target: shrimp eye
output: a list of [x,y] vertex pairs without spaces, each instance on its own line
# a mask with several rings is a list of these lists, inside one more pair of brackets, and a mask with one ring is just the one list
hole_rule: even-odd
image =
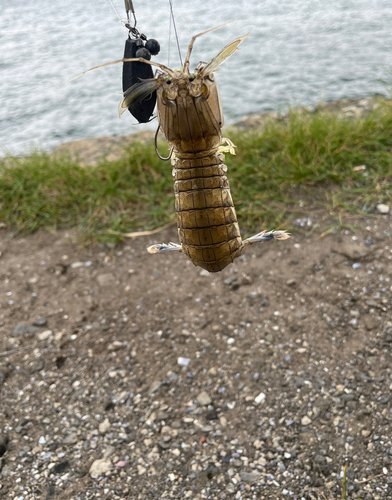
[[189,79],[190,82],[194,81],[195,77],[194,76],[190,76]]

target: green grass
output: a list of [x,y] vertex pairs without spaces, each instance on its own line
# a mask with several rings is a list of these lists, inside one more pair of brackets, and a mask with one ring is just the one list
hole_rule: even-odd
[[[228,174],[240,224],[244,227],[244,232],[255,232],[263,228],[290,228],[291,221],[301,213],[306,214],[307,206],[322,206],[341,222],[347,214],[354,212],[371,213],[378,202],[390,203],[392,198],[392,105],[390,101],[380,100],[379,107],[365,118],[358,120],[343,118],[327,112],[312,114],[292,110],[286,120],[268,123],[263,132],[231,132],[229,137],[237,146],[237,156],[226,155]],[[67,156],[55,157],[43,152],[35,152],[22,158],[9,157],[0,163],[0,222],[17,231],[31,232],[43,227],[78,227],[86,241],[94,239],[106,240],[116,238],[110,231],[127,232],[140,228],[152,229],[175,219],[173,188],[170,163],[161,161],[156,157],[153,144],[136,143],[130,146],[120,160],[101,164],[95,167],[83,167],[73,162]],[[366,170],[354,171],[353,167],[366,164]]]

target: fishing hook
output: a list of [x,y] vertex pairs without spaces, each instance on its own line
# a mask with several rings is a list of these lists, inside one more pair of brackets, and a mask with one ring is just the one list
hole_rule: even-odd
[[170,160],[172,156],[174,148],[174,147],[171,148],[169,156],[166,158],[162,157],[159,152],[157,143],[157,139],[160,127],[160,125],[159,124],[156,132],[155,135],[155,148],[157,155],[161,160],[166,161]]

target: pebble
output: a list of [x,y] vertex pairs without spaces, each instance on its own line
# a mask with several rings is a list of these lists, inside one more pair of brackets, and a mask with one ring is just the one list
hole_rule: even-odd
[[234,284],[237,280],[237,277],[233,275],[227,278],[223,281],[224,285],[230,286]]
[[91,478],[96,479],[100,476],[104,475],[105,474],[112,469],[112,464],[110,460],[103,459],[99,459],[94,461],[90,467],[89,472]]
[[261,474],[260,473],[256,471],[250,472],[241,471],[240,470],[239,475],[242,481],[249,483],[253,483],[258,482],[261,476]]
[[33,324],[33,325],[38,327],[42,327],[47,325],[47,319],[44,317],[39,317]]
[[145,473],[147,469],[141,465],[139,463],[137,466],[138,475],[142,475],[145,474]]
[[44,363],[41,361],[43,360],[34,360],[30,366],[30,373],[32,374],[41,371],[44,367]]
[[377,207],[377,211],[382,214],[388,214],[390,210],[390,207],[388,205],[384,204],[378,204]]
[[41,341],[43,341],[49,339],[52,335],[53,334],[52,330],[46,330],[36,334],[37,339]]
[[65,460],[54,465],[52,472],[55,474],[61,474],[65,472],[69,467],[70,465],[68,461],[66,460]]
[[202,391],[196,398],[199,405],[204,406],[210,405],[212,402],[212,400],[208,393],[206,391]]
[[161,386],[162,385],[161,381],[157,380],[153,381],[149,389],[148,393],[150,396],[154,394]]
[[78,439],[78,436],[76,432],[71,432],[63,439],[62,443],[65,444],[73,444],[77,443]]
[[73,262],[70,266],[73,270],[74,269],[82,267],[89,267],[93,264],[92,263],[91,261],[79,262],[81,261],[75,261],[77,262]]
[[306,415],[304,416],[303,416],[301,420],[301,424],[304,426],[307,426],[312,422],[310,418]]
[[101,434],[106,434],[104,433],[108,432],[111,427],[111,424],[108,418],[107,417],[104,421],[99,424],[98,429]]
[[28,325],[30,324],[19,323],[15,328],[13,331],[12,336],[15,337],[21,337],[25,334],[34,334],[38,332],[39,330],[36,326]]
[[266,397],[265,393],[261,392],[255,397],[254,402],[257,404],[255,405],[263,404],[265,401]]
[[178,357],[177,361],[178,365],[183,366],[188,366],[191,360],[189,359],[191,358]]

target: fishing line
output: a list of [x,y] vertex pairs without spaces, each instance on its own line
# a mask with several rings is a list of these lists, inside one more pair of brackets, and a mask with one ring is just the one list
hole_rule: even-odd
[[170,67],[170,56],[171,38],[171,30],[172,22],[172,18],[170,15],[169,20],[169,32],[168,49],[168,61],[167,66]]
[[177,32],[174,16],[172,2],[172,0],[169,0],[170,9],[171,13],[171,18],[173,22],[173,25],[175,33],[178,50],[181,64],[182,67],[183,65],[180,48],[178,35]]
[[119,17],[119,18],[122,23],[122,19],[115,7],[112,1],[113,0],[109,0],[109,1],[118,17]]

